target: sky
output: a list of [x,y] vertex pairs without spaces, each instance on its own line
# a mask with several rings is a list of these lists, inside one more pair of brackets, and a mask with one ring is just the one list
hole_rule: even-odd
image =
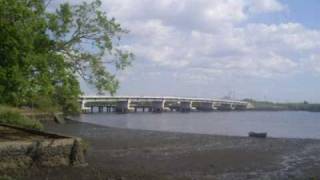
[[[169,96],[206,97],[217,98],[227,96],[231,96],[236,99],[250,98],[283,102],[294,101],[301,101],[320,102],[320,20],[320,1],[315,0],[176,0],[102,0],[102,9],[106,11],[109,17],[114,17],[130,33],[124,36],[120,44],[121,48],[132,51],[135,55],[132,66],[121,72],[116,72],[121,84],[116,95]],[[86,94],[95,94],[94,88],[83,83],[81,87]]]

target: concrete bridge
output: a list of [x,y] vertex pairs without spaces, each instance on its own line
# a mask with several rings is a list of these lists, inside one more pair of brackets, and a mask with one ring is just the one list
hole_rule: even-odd
[[243,110],[247,109],[249,103],[244,101],[221,99],[199,98],[173,97],[167,97],[145,96],[81,96],[79,100],[81,107],[82,112],[95,112],[95,107],[97,110],[97,112],[119,112],[121,113],[136,112],[140,111],[145,112],[156,112],[177,111],[181,112],[200,111],[224,111],[239,110]]

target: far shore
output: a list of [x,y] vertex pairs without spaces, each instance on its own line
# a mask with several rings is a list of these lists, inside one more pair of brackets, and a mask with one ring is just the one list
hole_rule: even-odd
[[68,120],[65,124],[56,124],[50,121],[44,122],[46,131],[59,133],[81,137],[88,143],[89,147],[87,154],[87,161],[89,165],[86,167],[60,167],[45,169],[33,168],[23,174],[26,179],[56,179],[61,180],[66,179],[264,179],[295,179],[320,178],[320,160],[319,156],[320,152],[320,140],[312,139],[296,139],[274,138],[260,139],[254,138],[210,135],[134,130],[106,127],[73,121]]

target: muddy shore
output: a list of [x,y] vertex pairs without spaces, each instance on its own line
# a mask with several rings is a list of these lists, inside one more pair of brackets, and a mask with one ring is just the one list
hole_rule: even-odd
[[235,137],[179,133],[133,130],[113,128],[105,127],[72,121],[67,121],[67,123],[62,125],[51,122],[45,122],[45,129],[51,132],[55,132],[80,137],[87,141],[89,145],[87,153],[87,161],[89,165],[86,167],[67,167],[44,169],[32,168],[23,173],[23,179],[57,179],[61,180],[78,179],[170,179],[299,179],[320,178],[320,140],[304,139],[289,139],[273,138],[261,139],[242,137]]

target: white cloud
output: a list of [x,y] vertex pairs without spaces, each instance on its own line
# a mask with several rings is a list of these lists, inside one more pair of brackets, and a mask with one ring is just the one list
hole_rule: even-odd
[[301,57],[308,56],[309,52],[317,52],[319,49],[319,41],[314,40],[320,40],[319,32],[308,30],[297,24],[285,24],[275,25],[253,24],[243,27],[230,27],[223,32],[208,33],[194,30],[190,32],[181,32],[173,27],[164,25],[160,20],[152,20],[149,22],[142,23],[139,29],[134,29],[132,32],[137,40],[132,46],[138,57],[165,67],[188,68],[200,67],[210,69],[222,69],[226,71],[237,71],[241,74],[256,76],[269,77],[285,74],[286,75],[298,72],[302,62],[298,61]]
[[318,74],[316,75],[320,75],[320,55],[318,54],[311,54],[308,59],[305,59],[306,62],[305,67],[305,68],[313,73]]
[[284,5],[283,5],[279,2],[276,0],[249,0],[248,2],[249,4],[248,9],[250,12],[257,13],[271,12],[275,12],[282,11],[286,9]]
[[[104,0],[104,7],[111,16],[117,17],[122,24],[130,30],[130,42],[125,45],[132,49],[140,61],[157,66],[162,70],[171,69],[172,75],[193,69],[193,73],[205,74],[209,75],[213,72],[221,72],[237,74],[239,76],[268,77],[286,76],[303,71],[307,63],[300,59],[307,59],[309,55],[319,51],[320,43],[320,32],[316,30],[310,30],[298,23],[266,24],[258,24],[246,22],[248,18],[256,13],[266,13],[283,11],[287,7],[276,0],[240,0],[236,1],[230,0],[161,0],[157,1],[145,0],[138,0],[134,1],[128,0]],[[201,72],[195,72],[194,68],[201,69]]]
[[255,36],[250,36],[250,41],[255,44],[262,46],[265,45],[269,45],[267,48],[271,50],[271,48],[274,50],[278,49],[282,50],[286,49],[294,52],[294,50],[298,51],[305,50],[311,50],[316,49],[320,47],[320,42],[315,40],[320,39],[320,31],[310,30],[304,28],[301,24],[295,23],[286,23],[284,24],[274,25],[256,24],[252,24],[248,25],[247,30],[249,34],[255,34]]
[[170,0],[103,0],[103,9],[107,11],[108,16],[114,16],[125,27],[130,31],[127,41],[123,42],[126,47],[133,50],[136,56],[136,61],[131,70],[121,75],[121,80],[125,81],[126,77],[133,81],[133,77],[146,80],[164,78],[169,81],[185,82],[196,84],[200,82],[213,82],[226,81],[226,78],[235,79],[239,78],[274,79],[281,77],[289,77],[301,73],[311,72],[320,74],[320,59],[319,55],[320,49],[320,31],[316,29],[309,29],[298,22],[285,22],[274,24],[255,23],[248,20],[258,14],[265,13],[280,13],[286,11],[288,7],[276,0]]

